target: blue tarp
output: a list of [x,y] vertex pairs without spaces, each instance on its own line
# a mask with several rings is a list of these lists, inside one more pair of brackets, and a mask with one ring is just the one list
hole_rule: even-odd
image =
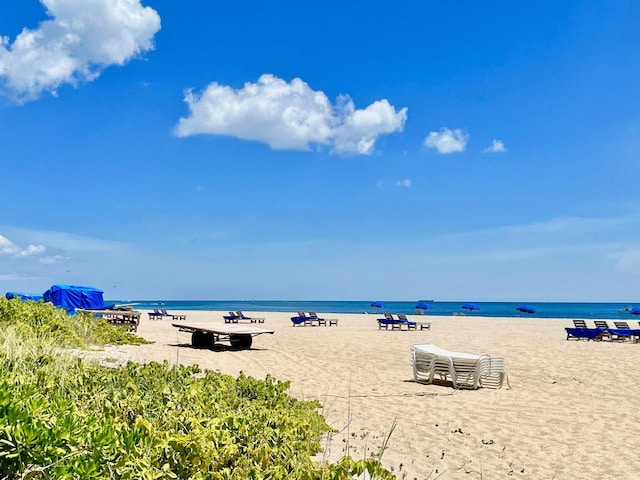
[[44,301],[53,303],[56,307],[63,308],[73,315],[76,308],[87,309],[104,309],[109,308],[104,304],[103,295],[103,291],[97,288],[82,286],[62,285],[58,284],[53,286],[43,294]]
[[5,297],[8,299],[19,298],[23,300],[27,300],[38,301],[43,300],[43,295],[35,294],[30,294],[18,292],[6,292]]

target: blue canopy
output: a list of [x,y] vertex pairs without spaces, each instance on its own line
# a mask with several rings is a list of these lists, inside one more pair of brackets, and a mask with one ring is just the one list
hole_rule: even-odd
[[640,315],[640,308],[632,308],[629,313],[633,315]]
[[76,308],[89,309],[104,309],[109,308],[104,303],[102,290],[93,287],[64,285],[58,284],[53,286],[43,294],[45,302],[52,302],[56,307],[63,308],[70,314],[74,314]]
[[370,306],[377,308],[385,308],[386,306],[383,302],[377,301],[375,301],[371,303]]
[[35,294],[30,294],[18,292],[6,292],[5,297],[8,299],[19,298],[22,300],[27,300],[38,301],[43,300],[43,295]]
[[460,308],[471,311],[477,310],[480,310],[480,308],[477,304],[473,303],[466,303]]
[[417,309],[421,309],[423,310],[430,309],[433,307],[427,302],[421,301],[417,303],[415,307]]
[[516,310],[525,313],[533,314],[535,313],[535,309],[532,306],[528,305],[522,305],[518,307],[517,306]]

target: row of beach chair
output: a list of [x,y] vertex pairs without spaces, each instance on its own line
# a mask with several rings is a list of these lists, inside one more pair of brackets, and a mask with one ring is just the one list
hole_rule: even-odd
[[168,313],[166,309],[153,309],[153,312],[148,313],[150,320],[161,320],[165,317],[171,317],[172,320],[186,320],[186,315],[180,314],[174,314]]
[[410,321],[405,314],[396,314],[396,318],[394,318],[393,314],[388,313],[384,313],[384,318],[377,319],[379,329],[392,330],[418,330],[430,329],[431,325],[429,322],[422,322]]
[[229,311],[229,315],[223,316],[225,323],[238,323],[242,322],[253,323],[264,323],[265,318],[251,317],[246,316],[242,311],[237,311],[235,312]]
[[607,321],[601,320],[594,320],[595,328],[589,328],[585,320],[573,319],[574,327],[566,327],[567,339],[586,340],[604,340],[623,341],[628,340],[636,342],[640,339],[640,328],[633,328],[629,326],[628,322],[624,321],[613,321],[614,326],[612,328]]
[[319,317],[316,312],[309,312],[309,315],[302,311],[298,311],[297,316],[291,317],[291,319],[293,326],[338,326],[338,319],[327,319]]

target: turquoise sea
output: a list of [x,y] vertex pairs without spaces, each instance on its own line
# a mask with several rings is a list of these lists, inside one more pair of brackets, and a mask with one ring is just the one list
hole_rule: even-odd
[[[417,301],[398,301],[384,302],[385,309],[371,307],[371,301],[279,301],[257,300],[245,301],[225,300],[203,301],[155,300],[107,300],[106,303],[129,304],[138,309],[163,308],[169,310],[197,310],[286,312],[313,311],[320,313],[363,313],[380,314],[384,312],[394,313],[415,314]],[[466,302],[450,302],[430,301],[431,309],[421,311],[426,315],[457,315],[463,313],[467,316],[500,317],[567,318],[640,320],[640,316],[631,315],[628,310],[635,306],[640,308],[640,303],[635,304],[615,303],[572,303],[528,302],[535,310],[534,314],[521,313],[515,309],[525,302],[474,302],[481,310],[470,312],[461,308]]]

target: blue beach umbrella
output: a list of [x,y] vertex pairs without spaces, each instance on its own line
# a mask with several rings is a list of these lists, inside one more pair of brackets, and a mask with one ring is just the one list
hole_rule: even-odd
[[377,301],[375,301],[371,303],[370,306],[377,308],[386,308],[386,306],[383,302]]
[[473,303],[466,303],[460,308],[471,311],[480,310],[480,308],[477,304]]
[[633,308],[628,312],[633,315],[637,315],[640,316],[640,308]]
[[535,313],[535,310],[532,306],[528,305],[520,305],[520,306],[516,308],[516,310],[524,313],[533,314]]
[[425,310],[430,309],[432,308],[430,304],[429,303],[420,301],[420,302],[417,303],[415,307],[416,309]]

